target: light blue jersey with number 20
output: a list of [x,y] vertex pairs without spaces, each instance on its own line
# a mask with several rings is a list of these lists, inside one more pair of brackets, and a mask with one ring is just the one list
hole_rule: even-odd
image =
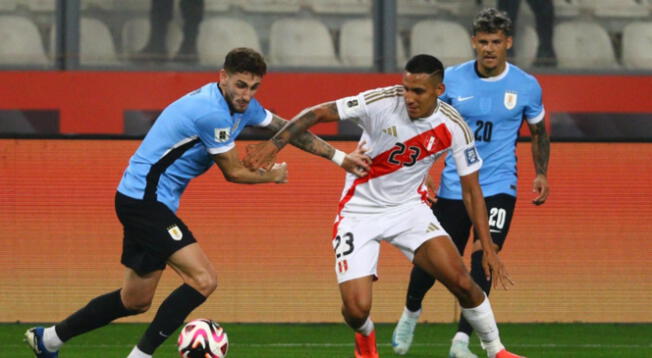
[[[534,77],[517,67],[508,63],[504,72],[497,76],[489,78],[481,78],[475,70],[475,59],[446,69],[444,80],[446,90],[441,99],[450,104],[460,113],[473,132],[477,149],[484,163],[479,172],[479,180],[485,197],[500,194],[516,195],[517,176],[516,159],[516,142],[523,119],[532,125],[544,119],[545,112],[542,103],[542,89]],[[448,155],[443,171],[437,196],[455,200],[462,200],[462,194],[460,180],[455,167],[455,161]]]

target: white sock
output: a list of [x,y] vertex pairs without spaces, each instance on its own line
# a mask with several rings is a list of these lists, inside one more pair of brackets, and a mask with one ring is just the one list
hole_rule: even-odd
[[403,315],[404,315],[409,318],[413,319],[417,319],[419,318],[422,311],[420,308],[418,311],[411,311],[406,307],[404,307]]
[[488,297],[485,294],[485,299],[479,306],[472,308],[462,308],[462,313],[467,321],[468,321],[477,333],[480,339],[482,347],[486,350],[489,357],[493,357],[496,353],[505,348],[500,341],[498,327],[497,326]]
[[43,334],[43,343],[46,349],[51,352],[56,352],[65,344],[61,340],[56,333],[55,326],[50,326],[52,327],[45,328]]
[[452,340],[453,341],[462,342],[468,345],[470,339],[469,335],[464,332],[458,331],[454,336]]
[[364,324],[355,330],[365,336],[369,336],[374,330],[374,324],[372,320],[368,317]]
[[139,350],[137,346],[134,346],[134,347],[130,353],[127,357],[128,358],[152,358],[152,356],[143,352]]

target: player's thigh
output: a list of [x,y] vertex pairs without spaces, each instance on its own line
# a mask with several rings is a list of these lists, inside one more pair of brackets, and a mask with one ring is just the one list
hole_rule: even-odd
[[469,239],[470,230],[472,225],[465,206],[462,200],[456,200],[441,198],[439,198],[432,208],[433,212],[445,230],[452,239],[460,254],[463,255]]
[[116,193],[116,212],[124,228],[124,235],[121,262],[142,276],[150,272],[164,269],[170,256],[186,246],[196,242],[191,232],[181,219],[162,202],[147,200],[138,200]]
[[172,254],[169,258],[167,263],[180,275],[184,282],[201,292],[205,294],[212,292],[217,284],[217,274],[212,263],[199,244],[195,242],[184,247]]
[[449,236],[439,236],[428,240],[422,245],[416,251],[413,263],[440,281],[449,288],[460,284],[460,280],[469,275],[461,257]]
[[412,263],[413,261],[415,252],[426,242],[434,237],[443,236],[449,237],[447,233],[443,228],[438,219],[427,205],[422,203],[413,206],[408,209],[387,218],[385,224],[387,227],[383,234],[388,242],[399,249]]
[[335,258],[335,270],[339,284],[366,276],[370,276],[375,279],[377,278],[377,266],[380,250],[380,242],[382,230],[377,222],[382,218],[377,215],[365,215],[357,216],[349,215],[341,219],[336,228],[336,234],[332,241]]
[[[484,198],[488,212],[488,220],[491,238],[498,250],[501,250],[503,246],[510,228],[515,209],[516,197],[506,194],[498,194]],[[476,238],[474,245],[474,250],[481,249],[481,245]]]

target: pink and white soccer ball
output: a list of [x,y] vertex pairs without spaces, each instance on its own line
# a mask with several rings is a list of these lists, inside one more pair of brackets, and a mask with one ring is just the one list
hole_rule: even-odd
[[177,342],[180,356],[184,358],[222,358],[226,357],[228,350],[228,338],[226,333],[222,327],[217,323],[209,319],[196,319],[186,324],[182,329]]

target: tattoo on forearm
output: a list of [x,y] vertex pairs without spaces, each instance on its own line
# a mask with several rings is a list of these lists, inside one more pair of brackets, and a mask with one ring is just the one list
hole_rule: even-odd
[[[282,130],[272,138],[272,142],[280,149],[288,143],[288,138],[292,138],[290,141],[293,145],[307,152],[329,159],[333,156],[335,149],[329,144],[314,134],[306,130],[319,121],[316,113],[312,110],[308,110],[291,121],[286,123]],[[330,115],[334,114],[337,115],[337,108],[335,103],[324,104],[323,108],[327,109]]]
[[546,130],[544,121],[540,121],[540,122],[531,127],[532,133],[532,151],[536,174],[542,174],[546,176],[550,152],[550,140]]

